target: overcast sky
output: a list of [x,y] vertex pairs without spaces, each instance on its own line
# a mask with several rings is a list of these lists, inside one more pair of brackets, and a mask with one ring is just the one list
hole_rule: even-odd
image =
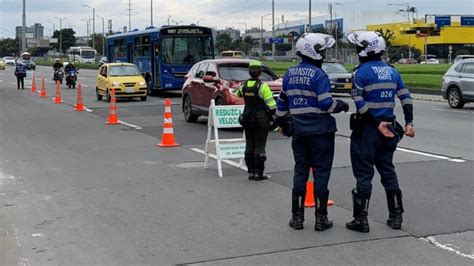
[[[221,29],[225,27],[233,27],[244,30],[245,24],[247,28],[260,27],[261,16],[271,13],[271,0],[154,0],[154,26],[166,25],[169,18],[171,24],[185,24],[196,23]],[[27,6],[27,25],[42,23],[45,28],[45,35],[50,35],[54,25],[59,30],[59,17],[63,17],[63,27],[73,27],[78,36],[86,35],[86,20],[93,15],[91,8],[81,6],[86,4],[95,8],[96,14],[106,18],[105,26],[107,31],[107,19],[113,19],[113,31],[121,31],[123,26],[128,26],[129,17],[127,12],[129,0],[26,0]],[[406,20],[403,16],[395,13],[404,6],[391,6],[387,4],[402,4],[408,1],[368,0],[353,1],[355,0],[325,1],[312,0],[312,7],[313,16],[320,16],[314,23],[323,22],[328,16],[328,3],[341,3],[334,7],[334,15],[344,18],[344,31],[365,26],[360,24],[401,21]],[[420,18],[427,14],[451,14],[474,15],[474,0],[416,0],[408,3],[418,8]],[[22,0],[0,0],[0,37],[14,37],[15,27],[22,24]],[[275,22],[281,21],[283,14],[285,20],[301,20],[308,16],[309,0],[275,0]],[[150,0],[131,0],[131,27],[142,29],[150,24]],[[264,22],[264,29],[271,30],[271,16],[266,16]],[[96,32],[102,32],[102,19],[96,18]]]

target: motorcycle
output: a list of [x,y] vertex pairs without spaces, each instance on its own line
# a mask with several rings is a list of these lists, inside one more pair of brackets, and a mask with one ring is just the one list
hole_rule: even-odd
[[55,83],[58,81],[59,81],[61,85],[63,83],[64,73],[63,69],[62,68],[58,68],[54,70],[53,81],[54,79]]
[[69,70],[66,77],[66,86],[67,84],[68,88],[72,88],[75,89],[77,80],[77,76],[78,72],[75,70]]

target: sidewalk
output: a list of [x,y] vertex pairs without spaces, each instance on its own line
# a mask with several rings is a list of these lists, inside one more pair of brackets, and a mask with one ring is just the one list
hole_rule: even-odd
[[418,93],[411,93],[412,98],[415,100],[431,101],[436,102],[445,102],[445,101],[441,95],[424,94]]

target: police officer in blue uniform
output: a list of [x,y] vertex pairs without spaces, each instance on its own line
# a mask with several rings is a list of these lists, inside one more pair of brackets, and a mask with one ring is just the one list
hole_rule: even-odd
[[[348,104],[340,100],[334,100],[330,92],[331,88],[329,78],[321,68],[324,60],[325,50],[331,48],[335,43],[334,38],[329,35],[317,33],[305,33],[296,42],[296,53],[302,60],[299,64],[288,69],[283,80],[283,86],[277,103],[276,122],[281,128],[293,128],[293,132],[287,132],[286,135],[293,135],[292,146],[295,161],[294,172],[294,181],[292,193],[292,216],[288,226],[296,230],[303,230],[304,214],[304,202],[306,194],[306,184],[308,180],[310,167],[312,168],[315,185],[314,196],[316,200],[315,217],[315,231],[323,231],[332,227],[333,223],[327,217],[327,204],[329,196],[328,184],[331,172],[334,154],[336,123],[331,113],[347,112],[349,108]],[[294,127],[286,126],[289,118]]]
[[[353,215],[354,219],[346,224],[347,229],[362,232],[369,232],[368,215],[369,200],[371,196],[372,186],[371,182],[374,174],[374,165],[381,176],[381,182],[385,189],[389,214],[387,225],[394,229],[401,229],[403,208],[402,195],[393,163],[393,155],[403,135],[414,137],[415,133],[413,127],[413,108],[412,99],[399,74],[396,69],[382,61],[382,56],[386,48],[386,42],[378,32],[356,32],[347,36],[348,41],[355,45],[359,57],[360,65],[356,67],[353,77],[352,97],[357,109],[357,113],[351,116],[351,126],[352,132],[350,150],[353,173],[357,181],[356,188],[352,190],[353,206]],[[398,124],[394,115],[395,97],[399,97],[404,112],[405,128]]]

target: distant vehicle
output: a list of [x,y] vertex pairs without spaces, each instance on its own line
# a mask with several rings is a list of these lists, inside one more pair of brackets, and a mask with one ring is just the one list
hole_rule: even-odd
[[69,87],[67,88],[71,88],[75,89],[77,80],[77,74],[78,74],[77,70],[71,69],[67,71],[65,81],[66,79],[66,85]]
[[418,63],[417,60],[409,58],[403,58],[399,60],[398,63],[401,64],[416,64]]
[[107,37],[107,56],[108,62],[125,62],[134,63],[143,74],[147,83],[149,95],[158,91],[173,90],[181,90],[184,81],[184,77],[195,63],[203,60],[215,58],[214,49],[214,36],[212,28],[191,25],[169,26],[170,25],[159,28],[150,27],[144,30],[133,31],[112,35]]
[[465,103],[470,102],[474,102],[474,59],[466,59],[461,61],[457,64],[452,65],[448,70],[443,77],[442,92],[443,98],[448,100],[450,107],[458,109],[463,107]]
[[107,57],[103,56],[105,57],[101,57],[101,59],[99,61],[99,66],[101,66],[106,63],[108,63]]
[[220,56],[223,57],[230,57],[241,58],[243,57],[243,53],[242,51],[238,51],[226,50],[228,51],[224,51],[220,53]]
[[[218,59],[201,61],[194,65],[185,77],[186,80],[182,89],[182,108],[186,122],[196,122],[199,116],[203,115],[207,117],[209,107],[212,99],[215,100],[216,105],[237,105],[244,104],[243,98],[240,98],[234,95],[240,86],[240,83],[250,78],[248,68],[250,60],[244,59],[232,59]],[[264,65],[260,79],[268,84],[274,95],[275,99],[282,88],[282,79],[272,70],[267,66]]]
[[102,100],[102,97],[106,97],[107,102],[110,102],[111,98],[111,89],[115,87],[115,96],[118,98],[129,98],[140,97],[141,101],[146,101],[147,97],[147,88],[145,80],[136,65],[129,63],[108,63],[101,66],[98,73],[96,84],[96,96],[98,101]]
[[453,62],[454,63],[456,63],[462,60],[470,58],[474,58],[474,55],[459,55],[457,56],[456,56]]
[[21,54],[19,60],[21,60],[25,65],[27,70],[34,70],[36,69],[36,65],[35,64],[32,60],[31,58],[31,54],[27,52],[25,52]]
[[15,64],[15,58],[13,57],[3,57],[3,61],[4,61],[6,65],[13,66],[15,66],[16,62]]
[[439,64],[439,63],[438,59],[434,58],[431,58],[425,61],[420,62],[420,64]]
[[342,93],[351,93],[352,85],[352,74],[347,71],[344,66],[338,63],[323,63],[322,68],[329,78],[331,83],[331,92]]
[[0,60],[0,68],[1,70],[5,70],[5,65],[6,65],[4,60],[2,60],[4,59]]
[[84,46],[78,46],[76,47],[71,47],[69,48],[67,53],[69,61],[73,62],[88,63],[95,63],[95,58],[97,51],[94,49],[90,47]]

